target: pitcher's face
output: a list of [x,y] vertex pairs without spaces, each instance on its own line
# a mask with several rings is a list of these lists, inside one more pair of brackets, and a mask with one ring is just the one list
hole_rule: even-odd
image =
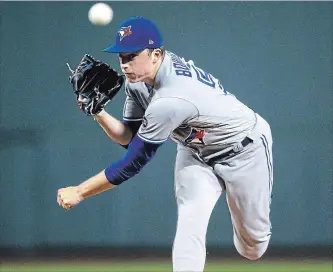
[[119,58],[120,66],[122,71],[125,75],[127,80],[131,83],[139,82],[144,81],[144,79],[152,75],[154,71],[154,63],[156,62],[154,54],[149,54],[149,50],[146,49],[141,51],[133,53],[120,53]]

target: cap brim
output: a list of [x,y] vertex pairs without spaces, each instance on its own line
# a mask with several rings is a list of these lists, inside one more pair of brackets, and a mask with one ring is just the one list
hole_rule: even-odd
[[105,52],[114,53],[131,53],[139,51],[144,49],[146,48],[141,46],[135,47],[130,47],[120,46],[116,44],[104,49],[103,51]]

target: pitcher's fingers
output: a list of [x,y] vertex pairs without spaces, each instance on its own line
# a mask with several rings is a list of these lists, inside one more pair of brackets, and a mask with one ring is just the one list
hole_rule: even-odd
[[62,207],[67,210],[70,210],[73,206],[69,204],[62,204]]

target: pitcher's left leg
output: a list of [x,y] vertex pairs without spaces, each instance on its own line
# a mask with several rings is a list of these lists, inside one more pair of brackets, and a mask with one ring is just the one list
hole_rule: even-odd
[[178,151],[177,156],[175,174],[175,189],[178,211],[178,217],[176,234],[173,246],[173,251],[172,255],[174,272],[203,272],[206,258],[206,236],[207,228],[212,211],[221,193],[222,189],[218,179],[213,172],[211,168],[198,161],[187,151]]

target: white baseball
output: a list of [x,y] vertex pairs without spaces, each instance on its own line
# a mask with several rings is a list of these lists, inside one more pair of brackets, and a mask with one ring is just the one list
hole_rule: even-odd
[[90,8],[88,13],[88,17],[91,23],[95,25],[105,25],[109,24],[112,20],[113,16],[113,12],[112,8],[108,5],[104,3],[96,3]]

